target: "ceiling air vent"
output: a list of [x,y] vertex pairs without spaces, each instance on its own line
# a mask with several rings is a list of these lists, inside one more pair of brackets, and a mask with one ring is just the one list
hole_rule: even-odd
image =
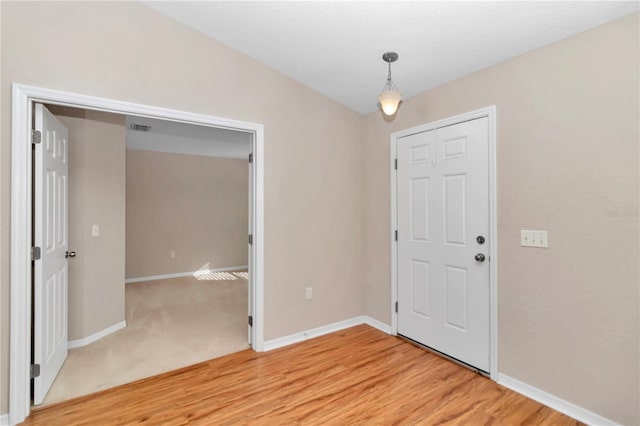
[[140,132],[147,132],[150,130],[151,126],[147,125],[132,123],[129,128],[131,129],[129,130]]

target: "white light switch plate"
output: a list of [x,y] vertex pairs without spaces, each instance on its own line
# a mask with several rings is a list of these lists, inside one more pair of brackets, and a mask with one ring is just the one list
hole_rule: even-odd
[[545,230],[521,230],[521,246],[525,247],[529,247],[548,248],[548,232]]
[[92,237],[94,237],[99,236],[100,232],[100,228],[99,225],[92,225],[91,232]]

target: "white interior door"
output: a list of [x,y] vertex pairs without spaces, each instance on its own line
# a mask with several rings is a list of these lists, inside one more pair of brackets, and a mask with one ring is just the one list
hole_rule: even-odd
[[34,404],[41,404],[67,357],[67,316],[68,282],[67,254],[68,244],[68,131],[42,104],[35,104],[35,129],[41,133],[41,143],[35,144],[34,182],[35,186],[34,211],[34,246],[41,248],[41,258],[34,261],[34,334],[33,351],[34,363],[40,366],[40,375],[34,379]]
[[480,118],[473,120],[401,138],[397,141],[398,285],[398,333],[486,372],[489,372],[490,324],[489,225],[489,150],[488,118]]

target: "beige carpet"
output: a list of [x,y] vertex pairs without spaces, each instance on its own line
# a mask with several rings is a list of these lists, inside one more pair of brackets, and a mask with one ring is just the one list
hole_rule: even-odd
[[136,380],[249,348],[247,337],[247,272],[224,272],[188,277],[126,284],[126,313],[127,327],[87,346],[70,350],[68,358],[42,405],[47,405],[130,382]]

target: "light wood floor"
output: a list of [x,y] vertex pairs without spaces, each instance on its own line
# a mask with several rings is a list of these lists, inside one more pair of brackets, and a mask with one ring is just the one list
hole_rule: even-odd
[[125,424],[166,425],[219,425],[242,424],[262,425],[303,424],[311,425],[408,424],[434,425],[439,424],[500,425],[575,425],[579,423],[549,408],[500,386],[488,379],[394,337],[385,334],[366,325],[362,325],[267,353],[257,353],[247,350],[35,411],[24,425],[121,425]]

